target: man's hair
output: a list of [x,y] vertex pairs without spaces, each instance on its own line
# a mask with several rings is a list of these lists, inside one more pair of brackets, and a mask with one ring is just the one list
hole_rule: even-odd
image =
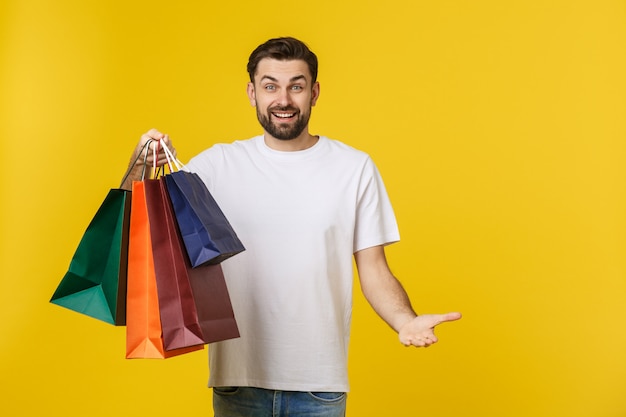
[[249,74],[251,83],[254,83],[254,78],[258,64],[262,59],[269,58],[282,61],[295,60],[302,60],[306,62],[312,77],[312,82],[315,83],[317,78],[318,66],[317,56],[308,48],[306,44],[299,40],[292,37],[282,37],[271,39],[257,47],[250,56],[247,66],[247,70]]

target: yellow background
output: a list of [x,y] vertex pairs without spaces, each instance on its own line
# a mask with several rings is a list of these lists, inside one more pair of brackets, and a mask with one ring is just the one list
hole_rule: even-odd
[[350,370],[352,386],[347,415],[626,417],[626,164],[626,1],[519,0],[363,1],[265,2],[5,0],[0,3],[0,136],[4,175],[1,181],[0,415],[7,416],[154,416],[211,415],[205,351],[161,361],[124,359],[124,330],[47,303],[67,268],[82,233],[109,189],[117,186],[139,135],[153,126],[171,134],[183,162],[214,142],[228,142],[261,132],[245,94],[247,54],[268,37],[291,35],[304,39],[320,57],[321,98],[313,112],[312,131],[340,139],[371,154],[383,174],[397,214],[403,240],[387,250],[394,271],[404,283],[418,312],[463,311],[464,320],[439,328],[440,344],[425,350],[405,349],[356,292]]

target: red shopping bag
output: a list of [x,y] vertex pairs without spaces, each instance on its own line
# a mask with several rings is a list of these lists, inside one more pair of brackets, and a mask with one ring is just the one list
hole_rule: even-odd
[[185,258],[186,260],[200,324],[203,334],[205,343],[210,343],[240,337],[239,332],[229,295],[221,264],[209,265],[192,268],[189,260]]
[[164,188],[163,177],[159,179],[145,180],[144,187],[150,232],[162,330],[165,350],[169,350],[196,345],[204,343],[202,332],[198,320],[195,303],[184,258],[184,254],[180,245],[175,224],[173,220],[169,201]]

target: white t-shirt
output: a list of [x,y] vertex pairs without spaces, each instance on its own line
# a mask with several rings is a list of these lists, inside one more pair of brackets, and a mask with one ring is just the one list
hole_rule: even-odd
[[262,135],[248,140],[216,145],[196,156],[185,167],[201,176],[247,250],[222,263],[241,337],[212,344],[209,349],[210,386],[250,386],[269,389],[296,391],[348,391],[347,357],[352,305],[353,253],[366,248],[398,241],[399,234],[394,214],[378,170],[368,155],[337,141],[322,137],[312,148],[295,152],[282,152],[271,149],[265,143]]

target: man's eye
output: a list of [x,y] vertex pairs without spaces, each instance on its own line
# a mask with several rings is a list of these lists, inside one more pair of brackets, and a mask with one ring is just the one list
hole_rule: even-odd
[[294,85],[293,87],[292,85],[292,90],[296,90],[297,91],[302,90],[302,86],[298,85]]
[[275,90],[275,86],[270,84],[269,84],[264,87],[266,91],[267,90],[271,90],[269,91]]

